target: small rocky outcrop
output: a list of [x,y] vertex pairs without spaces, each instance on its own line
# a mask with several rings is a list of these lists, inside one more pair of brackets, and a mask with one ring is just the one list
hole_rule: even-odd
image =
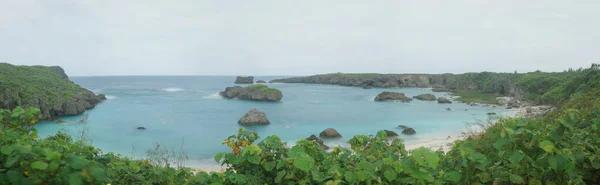
[[331,147],[328,147],[328,146],[324,144],[323,140],[314,135],[312,135],[307,138],[305,139],[309,141],[314,141],[318,143],[324,150],[327,150]]
[[267,83],[267,82],[263,80],[260,80],[256,81],[256,83]]
[[137,130],[145,130],[147,128],[143,127],[137,127]]
[[326,129],[319,134],[319,137],[324,138],[337,138],[342,137],[335,129],[331,128],[328,128]]
[[402,132],[402,134],[408,135],[412,135],[416,134],[416,131],[412,128],[406,128],[408,129],[404,129]]
[[252,76],[243,77],[241,76],[237,76],[235,82],[233,83],[238,84],[252,84],[253,82],[254,77]]
[[405,129],[410,128],[410,127],[403,125],[399,125],[398,128],[403,129]]
[[388,138],[389,137],[395,137],[399,135],[396,133],[396,132],[388,130],[384,130],[386,133]]
[[266,125],[270,124],[270,122],[264,112],[260,111],[255,108],[249,111],[242,117],[240,119],[238,122],[238,124],[243,125]]
[[414,96],[413,97],[413,98],[423,101],[436,101],[436,99],[435,95],[431,94],[420,94],[422,95]]
[[374,100],[377,101],[386,101],[391,100],[395,101],[408,102],[412,101],[412,98],[407,97],[404,93],[394,92],[385,91],[376,96]]
[[437,100],[438,103],[445,104],[451,104],[452,102],[446,98],[442,97],[439,97]]
[[269,88],[268,86],[260,84],[250,85],[245,87],[237,86],[231,87],[227,87],[224,92],[220,92],[220,95],[226,98],[233,98],[249,100],[270,101],[279,101],[283,98],[283,94],[277,89],[273,88]]
[[492,115],[496,115],[496,113],[494,112],[489,112],[486,114],[491,116]]
[[452,109],[450,108],[446,108],[446,111],[452,111]]

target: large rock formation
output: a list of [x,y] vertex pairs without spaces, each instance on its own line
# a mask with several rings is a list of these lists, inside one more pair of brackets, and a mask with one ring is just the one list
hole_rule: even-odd
[[420,94],[422,95],[414,96],[413,97],[413,98],[423,101],[436,101],[436,99],[435,95],[431,94]]
[[260,84],[251,85],[244,87],[239,86],[231,87],[227,87],[224,92],[220,92],[220,95],[226,98],[233,98],[250,100],[269,101],[279,101],[283,98],[283,94],[278,89],[270,88],[268,86]]
[[408,135],[412,135],[416,134],[416,131],[412,128],[406,128],[408,129],[404,129],[402,132],[402,134]]
[[241,76],[237,76],[235,82],[233,83],[238,84],[252,84],[253,82],[254,77],[252,76],[243,77]]
[[270,122],[264,112],[260,111],[255,108],[247,112],[244,116],[239,119],[238,124],[243,125],[265,125],[270,124]]
[[16,66],[4,63],[0,63],[0,109],[13,109],[18,106],[26,108],[31,107],[40,109],[42,115],[42,119],[51,119],[59,116],[76,115],[82,114],[85,110],[93,108],[100,102],[107,98],[103,95],[97,95],[90,91],[70,81],[62,68],[58,66],[47,67],[43,66]]
[[392,100],[404,102],[408,102],[412,101],[412,99],[404,95],[404,93],[392,92],[385,91],[376,96],[374,100],[377,101],[383,101]]
[[386,133],[388,138],[389,137],[394,137],[399,135],[395,132],[388,130],[384,130]]
[[319,145],[320,146],[325,150],[328,150],[329,148],[328,146],[324,144],[323,140],[314,135],[312,135],[307,138],[306,139],[306,140],[313,141],[317,142]]
[[331,128],[328,128],[326,129],[319,134],[319,137],[324,138],[337,138],[342,137],[335,129]]
[[451,104],[452,102],[446,98],[442,97],[439,97],[437,100],[438,103],[445,104]]

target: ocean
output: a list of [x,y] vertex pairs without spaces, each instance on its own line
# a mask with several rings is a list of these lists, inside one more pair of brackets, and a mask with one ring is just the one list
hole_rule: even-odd
[[[133,157],[144,157],[146,149],[152,148],[154,143],[178,151],[182,146],[188,156],[190,164],[214,164],[212,157],[218,152],[231,151],[220,143],[229,136],[235,134],[241,126],[237,122],[248,110],[255,108],[264,111],[271,122],[270,125],[245,127],[256,132],[263,138],[272,135],[277,135],[291,146],[299,139],[318,134],[326,128],[335,128],[343,137],[339,139],[325,139],[327,145],[343,145],[356,134],[376,135],[377,131],[385,129],[400,132],[397,125],[404,125],[414,128],[418,134],[411,136],[399,135],[408,143],[456,135],[461,133],[469,123],[488,119],[487,112],[494,112],[501,116],[509,113],[506,109],[499,107],[473,107],[462,103],[440,104],[433,102],[414,100],[410,103],[390,102],[373,102],[374,97],[383,91],[403,92],[409,97],[425,93],[432,93],[437,96],[452,97],[447,93],[434,92],[426,88],[363,89],[359,87],[351,87],[332,85],[302,84],[290,84],[276,83],[267,85],[281,90],[284,96],[281,102],[263,102],[221,98],[218,93],[229,86],[234,86],[235,76],[148,76],[118,77],[70,77],[72,81],[96,93],[105,94],[108,99],[97,105],[94,109],[86,111],[87,117],[87,125],[76,124],[84,115],[60,118],[68,123],[58,124],[54,121],[45,121],[35,125],[41,137],[56,134],[59,130],[78,136],[84,128],[89,141],[104,152],[113,152]],[[283,77],[270,76],[266,77],[257,76],[255,80],[270,80]],[[141,125],[147,130],[137,130]]]

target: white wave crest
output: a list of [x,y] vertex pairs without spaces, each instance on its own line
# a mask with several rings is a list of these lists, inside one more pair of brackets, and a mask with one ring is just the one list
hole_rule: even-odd
[[162,88],[164,89],[160,89],[160,91],[169,92],[178,92],[185,91],[185,89],[181,88]]
[[113,100],[118,98],[115,96],[109,95],[107,95],[105,96],[107,100]]
[[209,95],[203,96],[203,99],[222,99],[222,97],[219,93],[219,92],[215,93]]

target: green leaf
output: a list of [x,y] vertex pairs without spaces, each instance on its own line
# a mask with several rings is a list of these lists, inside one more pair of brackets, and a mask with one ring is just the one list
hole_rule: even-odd
[[477,175],[482,183],[486,183],[492,180],[491,177],[491,175],[490,174],[486,172],[484,172],[477,174]]
[[275,169],[275,161],[272,161],[268,162],[264,162],[262,165],[262,166],[265,170],[269,171],[273,170],[274,167]]
[[295,159],[293,158],[295,158],[299,155],[304,155],[302,154],[306,155],[305,149],[302,147],[298,145],[297,145],[293,147],[287,152],[289,158]]
[[461,178],[461,174],[459,172],[453,171],[451,171],[446,173],[445,172],[444,177],[445,179],[454,183],[458,183],[459,182]]
[[558,161],[556,157],[552,155],[548,157],[548,161],[549,165],[551,168],[552,169],[556,171],[558,171]]
[[88,161],[84,158],[77,156],[71,155],[67,157],[67,163],[73,168],[77,170],[82,169],[87,166]]
[[480,153],[473,153],[471,154],[470,154],[468,158],[472,161],[477,162],[481,162],[486,160],[486,159],[485,155],[484,155]]
[[552,181],[546,181],[545,184],[548,185],[556,185],[556,183]]
[[11,146],[4,146],[0,149],[2,154],[7,155],[11,154],[14,150],[15,149]]
[[19,159],[19,157],[17,156],[9,156],[4,164],[4,167],[8,167],[6,168],[13,166],[15,162],[16,163]]
[[344,175],[344,179],[348,182],[353,183],[351,182],[355,182],[355,178],[356,180],[354,173],[351,171],[347,171]]
[[223,153],[217,153],[214,158],[214,159],[217,163],[221,163],[220,162],[223,157],[223,155],[226,155]]
[[68,182],[69,180],[69,185],[83,185],[83,178],[80,172],[74,172],[70,174],[69,173]]
[[384,176],[387,180],[391,182],[395,180],[396,179],[398,174],[395,171],[391,170],[387,169],[389,170],[387,170],[384,172]]
[[500,150],[504,145],[508,143],[507,139],[503,138],[499,138],[498,141],[497,139],[493,146],[498,150]]
[[542,185],[542,182],[541,181],[534,178],[530,178],[529,181],[529,183],[527,184],[532,185]]
[[31,168],[41,170],[45,170],[48,166],[48,164],[44,162],[40,161],[36,161],[31,164]]
[[313,167],[315,163],[314,159],[306,154],[302,155],[300,155],[296,157],[293,163],[294,166],[299,169],[305,172],[309,171]]
[[520,176],[512,174],[509,177],[510,181],[513,183],[520,184],[524,183],[524,179]]
[[283,181],[282,180],[286,174],[286,171],[279,171],[277,174],[276,178],[275,179],[275,183],[279,184]]
[[553,143],[552,142],[548,140],[543,140],[545,141],[540,142],[538,146],[544,150],[549,153],[552,153],[553,152],[555,148]]
[[511,156],[510,155],[509,159],[512,164],[517,164],[524,158],[525,154],[524,154],[520,151],[516,152],[513,152]]
[[427,165],[432,168],[437,168],[440,159],[437,153],[433,152],[430,150],[426,148],[421,147],[412,151],[412,157],[414,161],[418,164],[422,166]]
[[285,164],[286,163],[282,160],[279,160],[277,163],[276,169],[277,167],[277,169],[281,169]]

